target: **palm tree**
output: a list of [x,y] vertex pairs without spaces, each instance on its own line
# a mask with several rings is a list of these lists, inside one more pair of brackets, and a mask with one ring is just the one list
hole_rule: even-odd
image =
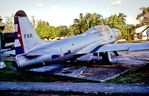
[[74,32],[74,34],[77,34],[85,32],[88,28],[93,27],[91,26],[99,25],[103,24],[102,15],[96,13],[90,14],[92,13],[88,13],[83,16],[83,15],[84,14],[80,13],[79,19],[74,19],[74,23],[71,28],[74,28],[72,29]]
[[126,23],[126,18],[125,20],[126,17],[127,16],[122,13],[118,13],[120,14],[116,15],[117,14],[109,16],[106,20],[106,24],[110,26],[111,28],[115,28],[119,29],[122,33],[122,38],[123,38],[127,39],[128,37],[128,35]]
[[121,23],[126,24],[126,18],[127,16],[122,13],[119,13],[118,18],[119,16],[119,19],[123,22]]
[[140,24],[145,25],[149,25],[149,7],[143,7],[139,9],[142,11],[140,14],[138,14],[136,19],[139,20],[140,20]]

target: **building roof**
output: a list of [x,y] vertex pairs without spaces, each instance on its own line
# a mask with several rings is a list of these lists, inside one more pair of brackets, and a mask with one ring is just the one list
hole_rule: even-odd
[[[144,29],[148,27],[147,25],[140,27],[135,29],[136,34],[137,33],[141,33]],[[148,29],[144,31],[143,34],[144,35],[146,35],[146,32]]]

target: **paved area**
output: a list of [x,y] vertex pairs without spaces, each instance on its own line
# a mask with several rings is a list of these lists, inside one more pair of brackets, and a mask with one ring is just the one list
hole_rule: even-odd
[[97,81],[103,82],[110,79],[114,78],[132,69],[133,68],[125,67],[116,65],[114,66],[107,67],[105,66],[77,66],[67,67],[62,69],[58,72],[54,73],[56,75],[65,76],[77,78],[88,80]]
[[116,77],[132,69],[134,69],[134,67],[126,66],[121,66],[116,64],[110,65],[102,65],[86,66],[80,66],[74,65],[76,66],[69,65],[68,67],[68,63],[66,67],[65,65],[66,65],[65,63],[62,67],[62,64],[52,64],[54,65],[45,66],[38,68],[33,68],[29,70],[32,72],[38,72],[46,74],[52,74],[61,76],[65,76],[70,77],[82,79],[95,81],[104,82],[106,80],[108,80]]
[[149,94],[149,85],[132,84],[112,84],[96,83],[54,83],[56,82],[48,83],[31,82],[0,82],[0,91],[24,91],[41,92],[72,92],[89,93],[101,93],[105,92],[108,93],[112,93],[129,94]]
[[149,61],[149,51],[139,51],[129,52],[125,51],[127,52],[118,52],[120,56],[116,57],[114,56],[112,59],[113,64],[115,62],[117,62],[118,64],[122,64],[137,65],[143,65],[148,63]]
[[[106,64],[95,64],[95,65],[91,63],[90,66],[82,65],[83,64],[79,63],[80,66],[74,65],[64,64],[55,64],[47,66],[45,66],[38,68],[34,68],[30,69],[30,71],[37,72],[52,74],[63,76],[78,78],[88,80],[98,81],[103,82],[112,78],[114,78],[130,70],[132,70],[141,67],[146,64],[147,64],[149,60],[148,61],[149,55],[149,51],[141,51],[137,52],[119,52],[119,56],[117,57],[113,54],[111,54],[112,60],[112,65],[106,66],[104,65]],[[92,56],[88,55],[83,59],[89,60]],[[97,60],[100,58],[96,58],[97,62],[101,61],[102,60]]]

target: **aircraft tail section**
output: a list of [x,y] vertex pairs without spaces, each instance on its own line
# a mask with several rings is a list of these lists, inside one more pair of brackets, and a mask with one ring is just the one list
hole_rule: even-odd
[[17,12],[16,13],[14,19],[15,35],[15,41],[16,55],[20,54],[25,53],[32,48],[40,43],[41,40],[38,36],[36,32],[32,26],[25,12],[21,10]]

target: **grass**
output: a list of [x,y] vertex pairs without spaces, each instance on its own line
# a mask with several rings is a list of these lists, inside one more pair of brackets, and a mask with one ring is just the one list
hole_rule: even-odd
[[[11,65],[12,67],[12,62],[6,62],[7,66],[5,69],[0,69],[0,81],[4,81],[15,82],[13,81],[22,82],[94,82],[96,81],[92,81],[79,79],[68,77],[52,75],[48,74],[38,73],[23,71],[21,72],[17,72],[10,69]],[[145,84],[149,84],[149,65],[145,65],[145,66],[140,68],[135,71],[130,71],[114,79],[109,80],[103,83],[136,83]]]
[[0,77],[0,81],[4,81],[15,82],[73,82],[71,81],[76,82],[88,82],[83,80],[77,79],[76,79],[68,77],[59,76],[46,74],[41,73],[27,72],[24,71],[20,72],[16,72],[9,69],[2,69],[4,70],[0,70],[0,75],[1,73]]
[[[84,80],[71,78],[67,77],[51,75],[47,74],[40,73],[36,73],[24,71],[20,72],[16,72],[12,70],[10,70],[11,65],[12,67],[12,62],[6,62],[7,66],[8,67],[4,69],[0,69],[0,81],[4,81],[15,82],[13,81],[22,82],[94,82],[92,81]],[[135,71],[130,71],[114,79],[109,80],[103,83],[138,83],[149,84],[149,65],[147,65],[143,67],[138,69]],[[13,95],[21,96],[19,95],[28,96],[39,96],[44,95],[42,96],[53,95],[72,95],[80,95],[84,96],[88,95],[95,96],[140,96],[140,94],[121,94],[103,93],[84,93],[62,92],[38,92],[22,91],[16,92],[18,91],[0,91],[0,94],[4,96],[10,95],[15,96]]]
[[135,71],[130,71],[124,74],[123,74],[120,76],[116,78],[106,81],[105,83],[134,83],[145,84],[149,84],[149,63],[148,65],[144,65],[146,66],[140,68]]
[[17,72],[10,69],[11,65],[12,67],[12,62],[6,62],[7,67],[3,69],[0,69],[0,81],[4,81],[15,82],[95,82],[93,81],[78,79],[74,78],[76,79],[69,77],[59,76],[48,74],[38,73],[25,71]]

